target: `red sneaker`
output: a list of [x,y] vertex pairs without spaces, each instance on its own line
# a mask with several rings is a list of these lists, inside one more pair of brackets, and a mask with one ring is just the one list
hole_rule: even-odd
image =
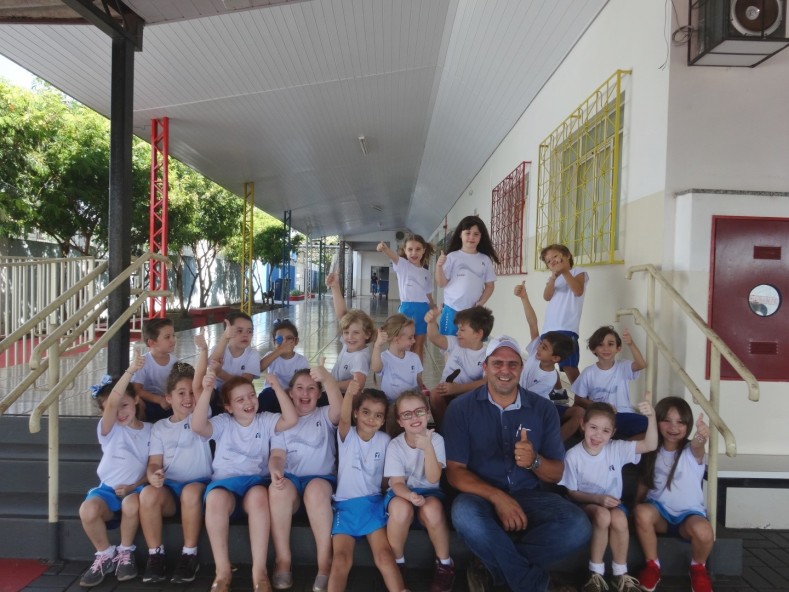
[[452,592],[455,575],[454,564],[446,565],[442,564],[439,559],[436,559],[433,577],[431,584],[430,592]]
[[690,565],[690,570],[691,588],[693,592],[712,592],[711,581],[707,572],[705,565],[700,564]]
[[653,592],[660,580],[660,568],[655,560],[649,560],[645,566],[639,574],[638,579],[642,589],[648,592]]

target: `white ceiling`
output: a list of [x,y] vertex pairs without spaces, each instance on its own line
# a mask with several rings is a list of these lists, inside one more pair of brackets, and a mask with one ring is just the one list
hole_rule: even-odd
[[[429,236],[608,0],[168,0],[125,0],[146,22],[142,50],[135,58],[134,130],[148,140],[151,117],[170,117],[170,153],[237,194],[245,181],[254,181],[257,206],[276,216],[291,209],[293,227],[314,237],[337,234],[345,236],[405,228]],[[0,25],[0,52],[102,114],[110,114],[110,39],[91,25]],[[369,155],[363,156],[357,137],[367,137]]]

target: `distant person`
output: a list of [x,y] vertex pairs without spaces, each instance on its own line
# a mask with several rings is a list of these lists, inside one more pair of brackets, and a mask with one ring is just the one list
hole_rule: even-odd
[[440,332],[445,335],[456,335],[457,329],[454,320],[456,312],[476,306],[484,306],[494,291],[496,277],[494,263],[498,264],[499,260],[484,222],[477,216],[466,216],[460,222],[453,233],[447,248],[447,255],[442,250],[436,264],[435,279],[438,287],[444,288],[444,302],[439,323]]
[[371,278],[371,297],[377,297],[379,290],[379,279],[377,273],[373,271]]

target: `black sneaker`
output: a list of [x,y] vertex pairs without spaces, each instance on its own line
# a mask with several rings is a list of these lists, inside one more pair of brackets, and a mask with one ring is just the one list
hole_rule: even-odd
[[134,552],[131,550],[120,550],[116,552],[115,561],[115,566],[116,564],[115,575],[119,582],[127,581],[136,578],[138,574]]
[[197,554],[188,554],[184,553],[180,557],[172,576],[171,583],[179,584],[192,582],[195,578],[200,566]]
[[113,573],[115,566],[114,560],[115,553],[103,555],[97,553],[93,563],[82,575],[79,582],[80,586],[87,588],[96,586],[102,582],[107,574]]
[[569,403],[569,397],[565,388],[560,390],[552,390],[549,395],[550,400],[556,404],[565,404]]
[[492,576],[481,560],[474,556],[467,566],[466,572],[468,588],[469,592],[491,592],[493,589],[493,580]]
[[166,563],[164,553],[157,552],[148,556],[148,560],[144,574],[142,579],[143,583],[158,583],[166,581]]

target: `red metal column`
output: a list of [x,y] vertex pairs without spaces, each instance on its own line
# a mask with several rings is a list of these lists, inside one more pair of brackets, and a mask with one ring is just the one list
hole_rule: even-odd
[[[169,121],[167,117],[151,120],[151,143],[152,149],[150,187],[150,251],[156,253],[167,256],[168,252],[168,167],[169,145]],[[151,260],[149,267],[149,286],[152,291],[167,290],[167,268],[163,262]],[[166,312],[166,297],[162,296],[149,297],[148,314],[149,318],[164,317]]]

